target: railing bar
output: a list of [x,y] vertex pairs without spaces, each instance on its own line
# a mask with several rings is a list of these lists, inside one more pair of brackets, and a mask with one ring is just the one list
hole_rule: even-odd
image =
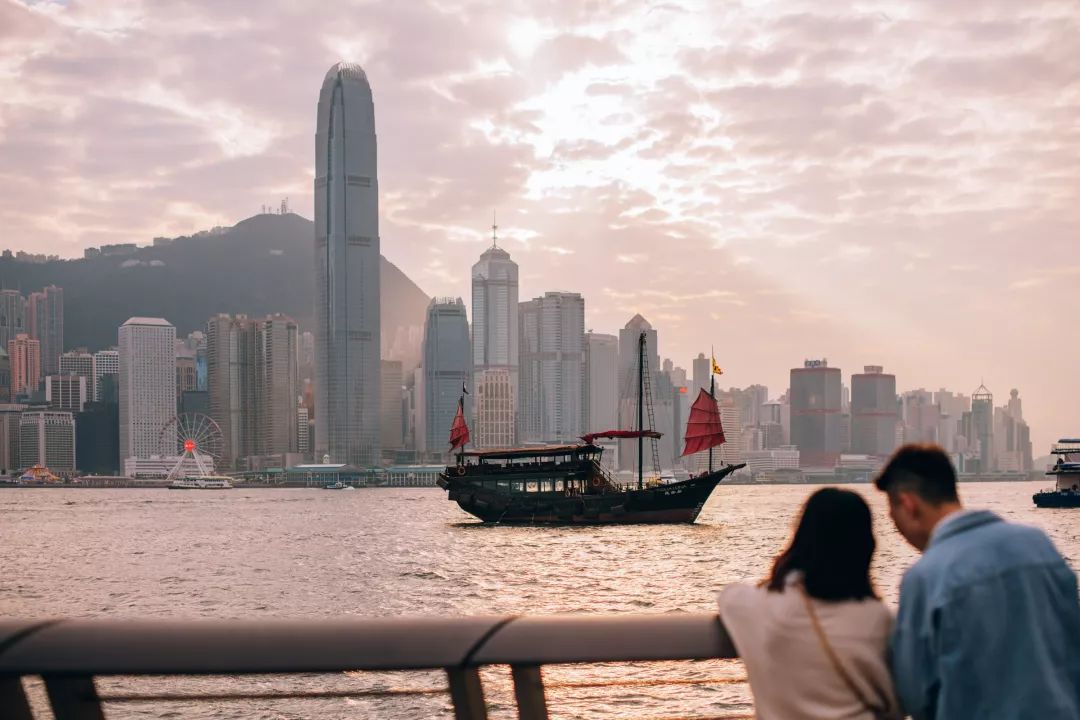
[[43,629],[63,622],[63,619],[52,619],[39,622],[29,626],[21,630],[10,637],[0,644],[0,655],[1,655],[27,637]]
[[517,703],[519,720],[548,720],[548,714],[541,668],[535,665],[525,666],[514,665],[511,669],[515,698]]
[[456,720],[487,720],[487,711],[483,693],[483,687],[478,668],[474,667],[467,668],[447,668],[446,671]]
[[327,691],[311,691],[248,693],[167,694],[151,695],[146,694],[130,695],[106,695],[99,698],[102,702],[118,703],[123,702],[153,702],[164,701],[173,702],[219,700],[230,701],[234,700],[263,699],[344,698],[357,697],[389,697],[446,694],[449,688],[431,688],[414,690],[402,689],[377,690]]
[[3,710],[5,719],[13,720],[33,720],[33,715],[20,676],[0,676],[0,706]]
[[103,712],[95,689],[93,677],[88,675],[42,675],[55,720],[105,720]]
[[510,616],[499,621],[482,634],[481,636],[466,653],[459,665],[464,666],[469,665],[477,653],[495,634],[518,618],[518,616]]
[[580,688],[603,687],[641,687],[671,685],[696,685],[719,684],[742,684],[747,683],[747,678],[703,678],[701,679],[653,679],[631,680],[589,681],[576,682],[572,681],[562,682],[549,682],[544,685],[548,688]]

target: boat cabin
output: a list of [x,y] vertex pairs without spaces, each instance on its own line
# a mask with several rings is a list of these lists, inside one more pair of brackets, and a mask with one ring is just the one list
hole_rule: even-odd
[[461,454],[461,463],[447,468],[447,475],[455,475],[486,490],[508,494],[529,493],[584,494],[594,490],[601,484],[602,472],[600,464],[603,449],[593,444],[569,444],[518,448],[467,451]]

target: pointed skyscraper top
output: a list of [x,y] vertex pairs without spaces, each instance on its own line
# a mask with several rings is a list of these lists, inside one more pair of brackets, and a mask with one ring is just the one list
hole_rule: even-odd
[[638,330],[649,330],[653,329],[650,323],[640,314],[635,314],[625,326],[625,329]]

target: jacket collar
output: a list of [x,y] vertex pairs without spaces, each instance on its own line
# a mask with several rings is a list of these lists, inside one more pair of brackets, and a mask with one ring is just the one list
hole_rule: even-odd
[[989,510],[961,510],[948,516],[937,524],[932,532],[928,544],[928,548],[940,543],[947,539],[986,524],[1003,522],[1002,518]]

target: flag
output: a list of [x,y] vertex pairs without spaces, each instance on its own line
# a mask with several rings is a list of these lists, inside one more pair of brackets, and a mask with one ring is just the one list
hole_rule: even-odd
[[450,430],[449,444],[451,452],[457,448],[462,447],[470,441],[470,433],[464,417],[463,407],[464,403],[464,395],[459,400],[459,405]]
[[716,375],[722,375],[723,371],[717,363],[714,356],[711,360],[712,369],[712,373]]

